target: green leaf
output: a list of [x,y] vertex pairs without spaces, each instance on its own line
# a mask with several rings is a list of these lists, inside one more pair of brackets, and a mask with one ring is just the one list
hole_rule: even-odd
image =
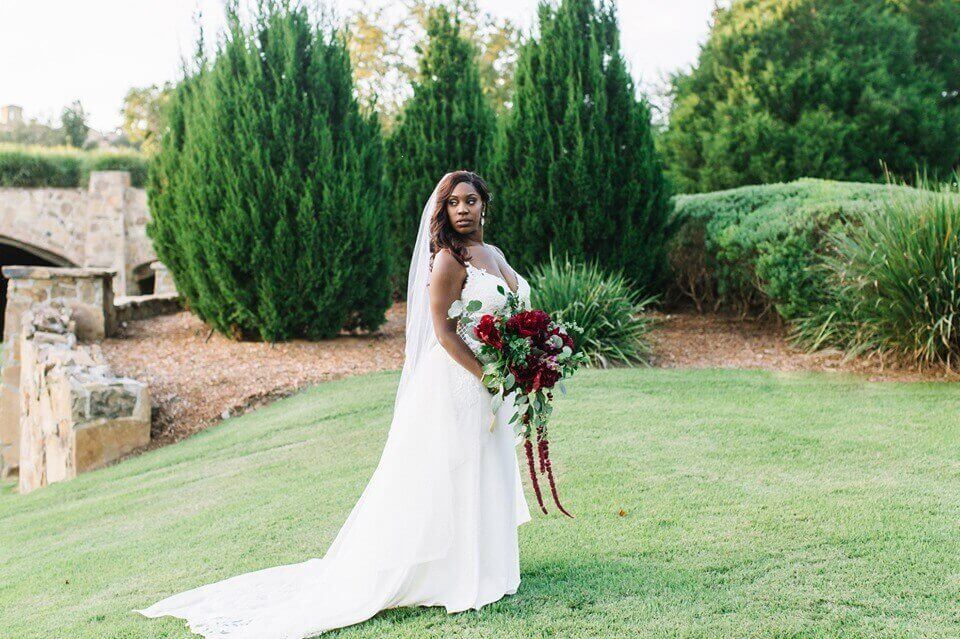
[[467,312],[472,313],[478,311],[482,307],[482,303],[478,300],[470,300],[467,304],[465,308]]

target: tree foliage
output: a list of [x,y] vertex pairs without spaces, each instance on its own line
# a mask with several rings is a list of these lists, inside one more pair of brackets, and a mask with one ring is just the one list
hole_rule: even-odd
[[384,130],[391,131],[419,74],[418,59],[424,55],[428,46],[428,21],[432,10],[442,7],[459,19],[460,35],[477,46],[480,79],[483,92],[496,112],[503,112],[509,109],[513,89],[512,78],[520,38],[519,30],[513,22],[480,10],[476,0],[403,0],[399,17],[385,5],[374,8],[361,8],[352,13],[348,25],[348,40],[358,93],[364,106],[376,111]]
[[672,108],[663,146],[675,185],[683,192],[706,191],[754,183],[786,181],[805,176],[852,180],[872,180],[884,177],[884,162],[894,174],[912,175],[919,163],[935,174],[948,172],[960,159],[960,4],[953,0],[735,0],[729,8],[716,11],[711,33],[693,70],[672,77]]
[[87,121],[88,117],[79,100],[76,100],[64,109],[61,116],[62,127],[68,144],[78,148],[82,147],[86,139],[89,128]]
[[164,126],[163,112],[173,89],[172,83],[166,82],[161,85],[154,84],[146,87],[131,87],[124,96],[123,105],[121,112],[123,120],[121,127],[131,145],[148,154],[154,153],[159,146],[160,133]]
[[486,222],[489,234],[507,253],[517,268],[527,269],[547,258],[549,246],[573,259],[594,259],[610,270],[620,271],[640,286],[657,287],[664,275],[664,248],[667,231],[668,199],[659,158],[653,144],[648,103],[636,98],[634,84],[619,50],[619,33],[613,4],[604,1],[598,9],[592,0],[563,0],[557,8],[542,2],[539,7],[539,37],[522,44],[515,79],[515,104],[500,130],[491,174],[496,198]]
[[337,30],[314,23],[305,8],[282,1],[261,0],[249,27],[241,23],[235,2],[228,5],[228,26],[212,61],[204,58],[200,42],[195,69],[188,70],[170,98],[169,124],[150,169],[148,192],[152,217],[147,231],[190,309],[224,334],[276,341],[298,336],[316,339],[333,336],[343,328],[375,328],[383,322],[389,298],[387,226],[381,218],[383,198],[383,153],[377,120],[362,115],[354,98],[347,48]]
[[[459,19],[441,5],[430,12],[427,23],[427,39],[420,62],[419,78],[414,85],[414,95],[407,103],[396,127],[388,141],[388,186],[391,190],[398,266],[402,267],[409,263],[425,196],[432,191],[437,180],[446,172],[462,168],[482,172],[492,147],[495,124],[494,113],[481,89],[476,47],[462,35]],[[401,282],[406,273],[399,273]]]

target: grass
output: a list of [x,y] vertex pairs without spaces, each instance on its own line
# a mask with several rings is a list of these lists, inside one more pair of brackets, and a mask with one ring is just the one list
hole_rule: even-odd
[[[384,611],[366,623],[325,634],[332,637],[681,637],[686,638],[955,637],[960,618],[960,462],[960,388],[946,384],[882,384],[829,375],[790,375],[765,372],[616,369],[584,372],[557,406],[553,445],[564,501],[578,517],[538,516],[520,528],[522,580],[519,592],[481,610],[448,616],[441,607]],[[130,611],[170,594],[241,572],[322,555],[360,493],[380,456],[398,375],[383,373],[323,384],[202,433],[186,441],[24,496],[14,495],[8,481],[0,494],[0,636],[20,639],[183,638],[191,636],[179,619],[148,620]]]

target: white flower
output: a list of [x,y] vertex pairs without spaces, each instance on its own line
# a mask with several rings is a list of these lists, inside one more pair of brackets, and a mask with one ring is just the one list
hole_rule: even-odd
[[454,318],[458,317],[463,313],[464,306],[461,300],[455,300],[451,305],[448,311],[448,318]]

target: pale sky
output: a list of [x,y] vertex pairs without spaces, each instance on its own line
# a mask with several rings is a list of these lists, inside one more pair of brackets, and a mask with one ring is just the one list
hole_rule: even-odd
[[[128,88],[178,79],[180,55],[190,55],[197,37],[193,16],[199,8],[208,38],[223,25],[222,0],[0,0],[0,105],[15,104],[23,106],[25,118],[58,119],[63,107],[78,98],[90,117],[89,124],[100,131],[119,126],[121,101]],[[665,73],[694,63],[700,43],[704,40],[714,0],[618,0],[623,53],[638,84],[646,90],[658,86]],[[527,30],[535,19],[537,0],[478,0],[482,10],[511,19]],[[328,0],[343,15],[364,4],[375,6],[385,4],[387,0]]]

